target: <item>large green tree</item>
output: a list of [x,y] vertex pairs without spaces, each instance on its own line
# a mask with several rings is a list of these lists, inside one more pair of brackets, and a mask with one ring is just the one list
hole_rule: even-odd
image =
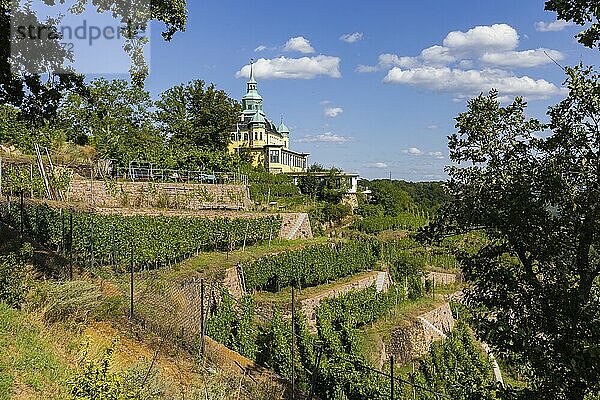
[[408,194],[397,185],[388,180],[375,180],[370,183],[370,188],[372,192],[375,204],[381,206],[386,214],[390,216],[396,216],[410,208],[413,204]]
[[548,0],[545,4],[545,9],[551,11],[555,11],[559,19],[570,22],[573,22],[579,25],[588,25],[585,29],[577,35],[578,41],[588,47],[600,47],[600,2],[597,0]]
[[238,102],[231,98],[222,90],[217,90],[214,84],[207,85],[201,80],[194,80],[184,85],[177,85],[163,92],[156,104],[157,109],[156,116],[157,121],[165,136],[170,138],[174,144],[192,145],[205,150],[217,150],[221,151],[226,149],[230,139],[231,128],[238,120],[241,108]]
[[100,157],[115,159],[122,163],[137,160],[157,161],[161,156],[163,140],[153,123],[151,110],[153,103],[149,93],[136,85],[124,80],[108,80],[101,78],[91,82],[86,97],[76,93],[71,93],[66,100],[60,110],[61,121],[69,132],[69,139],[79,144],[90,144],[94,146]]
[[468,110],[456,117],[458,133],[449,137],[450,158],[456,165],[447,168],[450,178],[448,185],[453,200],[444,210],[438,223],[427,228],[430,235],[478,230],[486,232],[488,244],[479,249],[462,255],[463,270],[472,287],[466,294],[466,300],[476,309],[474,321],[479,334],[503,356],[511,358],[528,373],[531,393],[523,394],[523,398],[583,399],[586,394],[600,390],[600,78],[591,70],[580,66],[567,70],[569,94],[566,99],[548,110],[550,122],[547,126],[525,115],[526,104],[520,97],[507,106],[501,106],[495,91],[468,101]]

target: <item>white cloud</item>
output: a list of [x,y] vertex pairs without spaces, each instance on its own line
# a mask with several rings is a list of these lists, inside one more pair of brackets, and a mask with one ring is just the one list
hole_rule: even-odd
[[546,22],[540,21],[535,23],[535,27],[537,31],[544,32],[551,32],[562,31],[567,27],[572,25],[574,23],[561,20],[556,20],[558,21]]
[[476,95],[482,92],[486,92],[494,88],[504,95],[524,96],[530,99],[537,99],[546,98],[553,94],[557,94],[561,91],[554,84],[542,79],[536,80],[527,76],[518,77],[506,71],[497,69],[469,70],[454,69],[447,67],[440,67],[425,66],[407,70],[396,67],[389,71],[383,82],[389,83],[404,84],[421,87],[430,90],[455,94],[458,98],[462,98]]
[[425,128],[433,130],[441,128],[438,126],[440,125],[433,124],[431,124],[429,125]]
[[297,140],[297,142],[302,143],[323,143],[338,144],[342,144],[353,141],[352,137],[343,136],[335,134],[331,132],[327,132],[322,134],[316,135],[307,135],[302,138]]
[[421,53],[421,58],[425,63],[440,64],[447,64],[456,61],[456,58],[450,54],[450,49],[439,45],[435,45],[425,49]]
[[268,49],[268,47],[264,45],[260,45],[253,50],[256,52],[260,52]]
[[343,108],[339,107],[329,107],[324,110],[324,114],[329,117],[334,118],[338,116],[344,112]]
[[[341,74],[339,68],[341,59],[337,57],[322,55],[312,57],[288,58],[283,56],[272,59],[267,59],[261,58],[254,63],[254,73],[257,78],[262,79],[312,79],[321,76],[328,76],[334,78],[340,78]],[[245,65],[241,70],[236,73],[236,78],[244,78],[249,76],[250,70],[250,65]]]
[[400,151],[404,154],[408,154],[414,156],[419,156],[423,154],[423,151],[420,149],[415,147],[411,147],[407,149]]
[[333,103],[329,100],[324,100],[319,103],[321,105],[325,105]]
[[366,168],[383,169],[388,168],[388,165],[384,162],[377,162],[373,163],[368,163],[364,165]]
[[443,45],[454,52],[493,51],[502,51],[513,50],[518,46],[519,38],[517,31],[509,25],[505,24],[496,24],[489,26],[477,26],[465,32],[459,31],[450,32],[443,41]]
[[533,50],[517,51],[512,51],[496,53],[486,53],[481,57],[481,61],[498,66],[515,67],[533,67],[547,64],[564,59],[564,55],[559,51],[542,48]]
[[315,51],[308,40],[302,36],[290,38],[284,46],[284,51],[295,52],[293,51],[300,52],[306,54],[314,53]]
[[442,41],[443,45],[433,45],[422,50],[418,56],[401,56],[387,53],[379,55],[378,64],[373,66],[359,65],[356,71],[363,72],[389,71],[383,82],[411,85],[438,92],[449,93],[460,99],[488,91],[493,88],[499,90],[501,101],[508,100],[510,96],[523,96],[529,99],[543,99],[562,92],[556,85],[543,79],[515,75],[510,69],[535,67],[550,63],[554,60],[561,60],[565,58],[559,51],[542,48],[521,51],[517,50],[519,43],[519,33],[508,24],[496,24],[487,26],[477,26],[466,31],[457,31],[449,32]]
[[354,43],[363,39],[363,33],[359,32],[354,32],[356,33],[346,34],[342,35],[339,39],[345,42],[350,43]]
[[434,151],[436,152],[428,152],[428,155],[433,157],[437,159],[444,159],[445,157],[443,153],[439,151]]
[[386,53],[379,56],[379,61],[378,65],[373,66],[359,65],[356,71],[364,73],[375,72],[390,68],[395,66],[399,67],[410,68],[419,65],[418,57],[401,57],[397,55],[393,54]]

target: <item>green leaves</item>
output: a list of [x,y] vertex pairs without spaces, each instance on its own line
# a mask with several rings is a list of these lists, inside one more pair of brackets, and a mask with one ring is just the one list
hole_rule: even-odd
[[[222,218],[208,219],[188,217],[136,216],[104,215],[55,209],[44,204],[26,204],[24,211],[24,228],[26,233],[41,243],[63,251],[68,250],[69,230],[69,218],[73,218],[73,230],[72,245],[74,260],[84,265],[90,265],[93,256],[94,264],[120,266],[128,265],[133,248],[135,265],[139,267],[158,267],[181,261],[199,251],[236,249],[241,246],[245,237],[247,245],[267,240],[272,232],[278,232],[281,222],[280,218],[268,217],[252,219],[239,218],[235,219]],[[18,227],[20,216],[19,205],[14,203],[6,209],[6,220]]]
[[500,105],[496,91],[469,101],[467,111],[456,117],[458,133],[449,138],[450,158],[459,164],[448,168],[450,179],[447,186],[454,199],[441,213],[442,218],[430,233],[448,233],[478,230],[486,233],[487,243],[474,251],[461,255],[465,277],[473,283],[473,288],[466,293],[467,299],[477,310],[474,322],[479,333],[501,355],[513,357],[518,364],[529,367],[531,389],[539,395],[551,395],[556,398],[582,399],[586,392],[600,386],[600,360],[594,352],[585,351],[585,343],[600,343],[600,330],[596,321],[600,318],[600,299],[595,293],[599,274],[597,248],[600,243],[600,88],[599,77],[591,68],[567,68],[569,94],[566,99],[549,109],[550,122],[547,126],[526,117],[524,102],[520,98],[506,106]]
[[229,141],[231,127],[237,122],[241,107],[238,102],[232,99],[222,90],[217,90],[214,84],[207,86],[203,80],[193,80],[187,84],[175,86],[162,93],[156,104],[156,119],[165,135],[176,145],[181,143],[199,147],[206,150],[225,150]]
[[244,270],[247,290],[266,290],[275,292],[292,285],[294,281],[302,287],[314,286],[334,280],[373,268],[377,260],[373,244],[366,241],[352,241],[350,242],[320,244],[305,249],[292,251],[269,256],[242,264]]
[[600,8],[596,0],[548,0],[545,4],[545,10],[556,12],[559,19],[569,22],[571,21],[579,25],[586,26],[586,29],[577,34],[578,41],[584,45],[591,48],[600,46]]

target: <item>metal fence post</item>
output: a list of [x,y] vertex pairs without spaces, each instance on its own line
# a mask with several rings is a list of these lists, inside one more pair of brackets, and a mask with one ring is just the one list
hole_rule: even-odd
[[202,277],[201,282],[201,319],[200,323],[201,335],[201,356],[204,357],[204,346],[205,342],[204,338],[205,332],[205,316],[204,307],[205,289],[204,280]]
[[133,319],[134,315],[134,251],[133,244],[131,244],[131,250],[130,271],[130,319]]

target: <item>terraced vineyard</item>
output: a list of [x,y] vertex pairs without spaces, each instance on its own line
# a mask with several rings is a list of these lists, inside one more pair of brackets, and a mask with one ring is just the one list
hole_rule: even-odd
[[2,205],[2,220],[18,228],[22,226],[24,233],[38,242],[62,252],[72,252],[75,262],[85,265],[112,265],[116,267],[128,263],[132,258],[137,267],[158,267],[181,261],[201,251],[232,250],[242,246],[266,241],[277,235],[281,222],[280,217],[270,216],[250,219],[240,218],[219,218],[209,219],[189,217],[138,216],[105,215],[55,208],[43,203],[25,203],[22,214],[19,203],[14,203]]

